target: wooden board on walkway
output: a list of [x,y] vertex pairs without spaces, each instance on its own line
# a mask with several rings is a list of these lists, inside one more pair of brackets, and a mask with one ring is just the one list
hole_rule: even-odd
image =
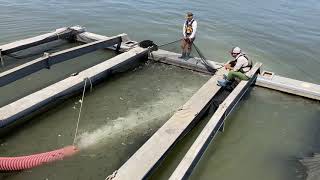
[[248,81],[241,81],[233,91],[229,95],[218,108],[195,141],[177,167],[171,176],[169,180],[174,180],[187,179],[205,151],[208,146],[218,132],[221,127],[224,123],[225,119],[231,112],[236,105],[241,99],[242,97],[248,89],[251,84],[255,81],[258,72],[262,64],[258,62],[252,69],[250,73],[254,76]]
[[107,39],[102,40],[93,42],[75,47],[54,53],[47,55],[49,56],[44,56],[21,65],[17,67],[11,69],[4,72],[0,73],[0,87],[4,86],[12,82],[22,78],[28,75],[38,71],[45,68],[50,68],[52,65],[80,56],[97,50],[106,48],[118,43],[121,42],[121,37],[126,34],[119,34],[121,35],[114,36]]
[[[127,52],[121,54],[92,67],[81,72],[78,75],[69,77],[43,89],[36,92],[16,101],[5,106],[0,108],[0,129],[17,120],[21,118],[29,115],[33,113],[47,105],[52,102],[54,102],[60,98],[77,92],[83,89],[84,83],[84,79],[90,78],[91,82],[93,83],[108,76],[109,75],[121,70],[130,68],[130,64],[137,64],[136,62],[140,61],[142,58],[147,56],[148,49],[137,47]],[[87,84],[90,87],[90,83],[88,79]]]
[[[118,171],[115,179],[123,180],[130,179],[142,179],[147,178],[150,173],[161,161],[167,154],[167,153],[183,135],[185,135],[206,110],[210,102],[220,89],[220,86],[217,85],[217,80],[222,78],[221,75],[217,76],[215,75],[208,80],[181,108],[177,110],[177,112],[139,149],[137,150],[135,154],[122,165]],[[221,74],[224,72],[219,72]]]

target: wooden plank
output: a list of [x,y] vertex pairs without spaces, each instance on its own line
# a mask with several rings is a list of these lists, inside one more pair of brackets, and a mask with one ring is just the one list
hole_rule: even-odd
[[57,29],[53,32],[48,33],[34,37],[29,38],[13,42],[8,44],[2,45],[1,44],[0,48],[2,52],[2,55],[4,55],[16,52],[25,49],[35,46],[53,41],[60,39],[69,38],[76,34],[84,31],[84,29],[80,27],[76,26],[75,27],[71,27],[69,28],[65,27],[63,28]]
[[187,179],[205,151],[210,143],[214,138],[223,124],[226,118],[237,104],[248,89],[251,84],[255,81],[258,72],[262,64],[260,62],[254,66],[250,72],[253,77],[248,81],[241,81],[233,91],[229,95],[218,108],[214,114],[208,122],[202,131],[181,161],[169,179],[174,180]]
[[[127,52],[121,54],[92,67],[81,72],[76,76],[72,76],[65,79],[43,89],[36,92],[16,101],[5,106],[0,108],[0,127],[2,128],[19,119],[26,116],[31,114],[49,104],[66,95],[70,95],[83,89],[84,83],[84,79],[89,78],[93,84],[94,83],[103,78],[118,71],[131,67],[131,63],[134,64],[142,59],[142,58],[147,56],[148,49],[137,47]],[[90,86],[89,81],[86,85]]]
[[270,78],[269,78],[262,75],[258,77],[256,85],[267,88],[283,92],[300,96],[316,100],[320,100],[320,85],[288,78],[276,75],[275,75]]
[[50,68],[50,66],[88,53],[111,46],[120,42],[121,40],[121,35],[111,37],[107,39],[101,40],[75,47],[54,53],[51,54],[47,56],[44,56],[29,62],[16,67],[4,72],[0,73],[0,87],[4,86],[12,82],[22,78],[28,75],[38,71],[45,68]]
[[[117,172],[115,179],[122,179],[120,180],[129,179],[142,179],[147,178],[150,173],[161,161],[167,154],[169,150],[173,147],[176,142],[185,135],[206,110],[210,102],[220,89],[220,86],[217,86],[217,80],[222,78],[220,74],[219,76],[214,76],[207,81],[176,113],[146,142],[143,146],[139,148],[133,156],[123,164]],[[219,73],[222,74],[223,72]]]

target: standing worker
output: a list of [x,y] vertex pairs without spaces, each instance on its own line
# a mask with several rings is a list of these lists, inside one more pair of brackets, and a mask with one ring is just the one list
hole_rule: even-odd
[[192,47],[193,41],[195,40],[195,36],[197,28],[197,22],[193,17],[193,13],[189,12],[188,11],[186,18],[187,19],[184,24],[183,27],[183,37],[181,45],[182,50],[182,54],[179,58],[189,59]]
[[232,57],[235,58],[235,59],[225,64],[224,66],[229,72],[227,76],[225,74],[223,80],[218,80],[218,85],[224,87],[231,83],[235,78],[237,78],[241,80],[247,80],[250,78],[248,74],[248,73],[252,67],[252,62],[246,55],[242,53],[240,48],[238,47],[233,47],[230,53]]

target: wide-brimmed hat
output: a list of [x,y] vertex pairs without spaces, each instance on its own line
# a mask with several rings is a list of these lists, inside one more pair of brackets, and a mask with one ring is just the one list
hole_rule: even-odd
[[193,13],[189,12],[187,12],[186,18],[193,17]]

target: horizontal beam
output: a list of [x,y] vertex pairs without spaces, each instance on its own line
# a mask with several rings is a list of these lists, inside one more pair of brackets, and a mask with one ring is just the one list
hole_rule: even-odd
[[[27,96],[0,108],[0,130],[23,117],[29,116],[30,115],[41,109],[45,106],[57,100],[62,97],[71,95],[82,90],[84,85],[84,79],[89,78],[94,85],[95,83],[111,74],[128,69],[137,64],[143,57],[147,57],[148,49],[138,47],[126,52],[121,54],[83,71],[78,74],[79,75],[69,77],[65,79],[47,87]],[[89,80],[86,85],[90,86]]]
[[[163,159],[180,138],[181,138],[187,133],[206,111],[211,101],[218,92],[220,90],[220,86],[217,86],[217,80],[223,77],[215,75],[208,80],[175,114],[156,132],[154,134],[146,143],[136,151],[134,155],[129,158],[120,168],[117,172],[115,179],[123,180],[130,179],[144,179],[148,177],[152,171],[160,164]],[[223,72],[223,69],[219,70]]]
[[169,179],[172,180],[188,179],[192,171],[196,165],[211,142],[219,131],[219,130],[223,125],[226,118],[231,112],[247,91],[252,83],[253,84],[256,79],[257,75],[262,64],[258,62],[253,68],[250,73],[254,76],[248,81],[241,81],[236,87],[223,102],[218,108],[206,125],[201,132],[184,157],[179,164]]
[[101,49],[109,47],[120,42],[121,42],[121,35],[111,37],[107,39],[93,42],[61,51],[45,56],[39,58],[19,66],[11,69],[7,71],[0,73],[0,87],[4,86],[12,82],[22,78],[33,73],[45,68],[50,68],[50,66],[88,53]]
[[66,39],[70,38],[79,33],[84,31],[84,29],[80,27],[76,26],[74,27],[66,28],[68,27],[57,29],[53,32],[48,33],[34,37],[29,38],[13,42],[8,44],[2,45],[1,44],[0,49],[2,53],[2,55],[4,55],[12,53],[29,48],[35,46],[46,43],[54,41],[60,39]]

